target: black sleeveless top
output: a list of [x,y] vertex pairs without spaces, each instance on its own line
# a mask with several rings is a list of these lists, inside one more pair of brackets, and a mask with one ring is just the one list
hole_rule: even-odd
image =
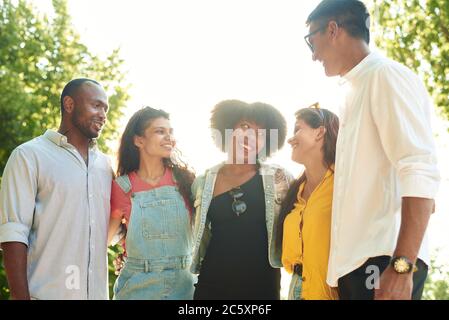
[[208,212],[208,219],[211,223],[211,230],[212,234],[206,254],[201,266],[200,273],[196,286],[194,298],[199,300],[216,299],[264,299],[275,300],[280,299],[280,269],[270,267],[268,256],[268,236],[266,224],[265,201],[262,177],[258,173],[240,187],[244,194],[239,200],[245,201],[247,207],[246,211],[239,216],[232,210],[233,197],[227,192],[212,198]]

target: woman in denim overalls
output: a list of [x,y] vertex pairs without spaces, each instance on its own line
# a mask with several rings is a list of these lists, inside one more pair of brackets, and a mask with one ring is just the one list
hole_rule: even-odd
[[146,107],[133,115],[128,124],[121,140],[118,158],[118,178],[114,181],[111,199],[111,217],[109,235],[109,242],[118,230],[123,219],[127,225],[126,242],[126,256],[122,270],[114,285],[114,299],[121,300],[125,299],[178,300],[192,299],[194,279],[189,269],[191,263],[192,239],[190,207],[190,189],[194,176],[185,165],[176,160],[174,154],[174,144],[168,114],[163,111]]

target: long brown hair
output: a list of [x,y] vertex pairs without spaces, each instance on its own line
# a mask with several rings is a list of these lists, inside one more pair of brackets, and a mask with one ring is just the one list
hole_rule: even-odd
[[[138,170],[140,161],[139,149],[134,145],[134,136],[143,136],[145,129],[149,127],[152,121],[158,118],[164,118],[169,120],[169,114],[162,110],[149,107],[144,107],[133,115],[129,121],[121,138],[118,156],[118,161],[117,176],[121,176],[132,172]],[[164,166],[172,169],[180,192],[183,196],[191,202],[192,201],[191,192],[191,186],[195,178],[195,174],[181,158],[181,153],[178,151],[174,151],[170,158],[163,159]]]
[[[303,108],[296,112],[295,115],[297,120],[301,119],[312,128],[316,129],[323,125],[326,129],[322,148],[323,152],[323,163],[329,170],[334,165],[336,154],[336,144],[339,127],[339,121],[338,116],[326,109],[308,108]],[[283,226],[286,216],[292,211],[297,200],[300,185],[306,181],[305,171],[298,179],[294,180],[287,193],[287,194],[282,203],[278,226],[278,239],[282,244],[283,234]]]

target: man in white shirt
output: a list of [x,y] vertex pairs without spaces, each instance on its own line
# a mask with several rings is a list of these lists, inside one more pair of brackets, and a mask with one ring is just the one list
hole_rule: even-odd
[[108,101],[105,91],[99,83],[93,80],[82,78],[70,81],[65,87],[61,96],[61,106],[62,120],[58,131],[47,130],[44,134],[17,147],[12,153],[4,170],[0,192],[0,241],[3,252],[4,262],[12,299],[108,299],[107,262],[107,231],[109,219],[110,195],[112,171],[108,158],[96,148],[95,141],[104,126],[108,109]]
[[330,254],[327,281],[333,287],[338,286],[341,299],[420,299],[427,274],[429,258],[425,234],[429,219],[432,212],[440,178],[436,162],[436,154],[431,128],[432,105],[424,85],[412,71],[400,64],[370,51],[369,46],[369,15],[364,4],[356,0],[323,0],[308,17],[309,34],[305,38],[313,54],[313,60],[321,62],[327,76],[340,76],[342,89],[346,90],[346,97],[341,109],[335,172]]

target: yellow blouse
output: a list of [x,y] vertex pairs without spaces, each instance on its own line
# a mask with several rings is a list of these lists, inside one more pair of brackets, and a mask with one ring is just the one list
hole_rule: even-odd
[[[303,264],[303,273],[302,298],[308,300],[331,300],[338,299],[337,289],[327,285],[326,280],[328,265],[330,245],[332,201],[334,176],[332,170],[329,169],[323,179],[310,196],[307,203],[301,196],[305,183],[301,184],[298,194],[298,201],[293,209],[287,216],[284,223],[282,259],[283,265],[287,272],[292,273],[294,265],[301,263]],[[303,224],[301,234],[300,229],[301,219]]]

